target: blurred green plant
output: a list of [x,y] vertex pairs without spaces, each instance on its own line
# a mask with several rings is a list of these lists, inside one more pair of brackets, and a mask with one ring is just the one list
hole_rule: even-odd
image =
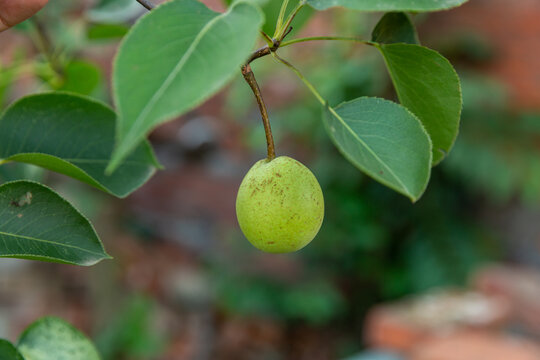
[[471,194],[483,193],[493,202],[500,204],[516,199],[529,206],[537,206],[540,199],[540,159],[538,155],[540,140],[540,114],[511,109],[507,105],[506,96],[503,85],[475,74],[463,73],[463,92],[468,98],[463,111],[463,137],[457,142],[455,153],[443,167],[447,175],[463,184]]
[[270,276],[247,276],[243,273],[229,271],[223,272],[222,268],[213,275],[216,281],[217,303],[225,312],[247,316],[260,316],[281,320],[302,321],[312,325],[322,325],[327,323],[337,316],[342,315],[344,300],[341,294],[332,282],[326,279],[318,278],[293,284],[281,281]]
[[113,318],[108,321],[106,326],[98,335],[96,339],[96,345],[100,352],[104,360],[133,359],[131,360],[144,359],[151,359],[155,358],[162,353],[166,340],[163,335],[155,332],[152,326],[152,320],[154,317],[154,304],[152,300],[148,298],[140,296],[135,296],[127,300],[121,311]]

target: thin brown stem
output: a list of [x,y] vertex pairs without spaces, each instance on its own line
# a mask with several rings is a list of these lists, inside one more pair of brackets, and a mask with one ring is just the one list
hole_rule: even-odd
[[281,46],[283,39],[292,32],[293,28],[291,25],[287,30],[282,37],[280,41],[280,46]]
[[255,60],[273,53],[279,48],[281,42],[290,31],[289,29],[279,40],[271,39],[273,45],[266,45],[253,52],[246,62],[241,68],[242,74],[253,92],[257,101],[261,115],[266,136],[267,144],[267,150],[268,154],[267,159],[270,161],[275,158],[275,147],[270,122],[266,107],[259,87],[253,72],[251,68],[250,63]]
[[246,65],[250,64],[253,61],[261,57],[268,55],[273,51],[274,47],[275,46],[270,47],[269,45],[266,45],[254,51],[251,55],[246,62]]
[[135,0],[148,10],[151,10],[155,8],[155,5],[151,2],[148,0]]
[[267,159],[270,161],[276,157],[275,152],[275,147],[271,127],[269,118],[265,104],[259,87],[251,67],[248,63],[242,67],[242,74],[244,78],[252,90],[255,96],[262,118],[264,128],[266,136],[267,146]]

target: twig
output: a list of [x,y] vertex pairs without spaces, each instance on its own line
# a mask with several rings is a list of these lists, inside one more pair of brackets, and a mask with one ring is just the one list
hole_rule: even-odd
[[280,44],[286,36],[293,30],[293,28],[291,25],[286,32],[285,32],[280,41]]
[[155,8],[155,5],[151,2],[148,0],[135,0],[148,10],[151,10]]

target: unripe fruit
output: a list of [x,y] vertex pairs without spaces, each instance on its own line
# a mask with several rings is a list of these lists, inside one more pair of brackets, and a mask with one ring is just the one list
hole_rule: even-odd
[[258,161],[247,173],[238,191],[236,206],[238,222],[245,236],[255,247],[266,252],[279,253],[293,252],[302,248],[312,241],[320,229],[324,215],[324,201],[322,191],[317,180],[310,170],[299,162],[289,157],[283,156],[270,161],[266,159]]

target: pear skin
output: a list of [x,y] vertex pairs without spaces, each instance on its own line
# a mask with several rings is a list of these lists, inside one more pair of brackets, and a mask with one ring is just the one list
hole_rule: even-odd
[[257,248],[263,251],[273,253],[284,253],[293,252],[303,248],[313,240],[321,227],[324,216],[324,200],[322,191],[317,180],[311,171],[298,161],[286,156],[281,156],[270,161],[266,159],[258,161],[247,173],[240,186],[237,197],[236,209],[239,225],[247,239]]

